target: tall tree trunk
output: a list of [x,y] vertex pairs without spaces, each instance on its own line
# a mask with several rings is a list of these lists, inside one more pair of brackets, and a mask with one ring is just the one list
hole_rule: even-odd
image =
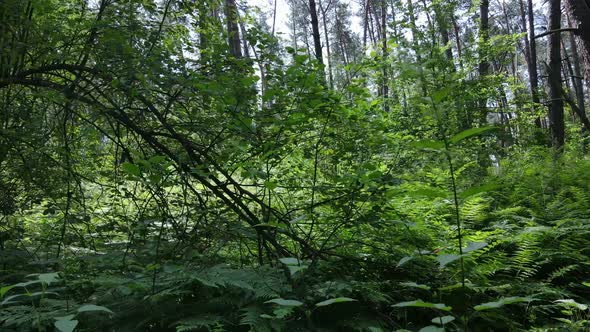
[[563,147],[565,139],[563,100],[561,92],[561,36],[560,32],[558,31],[561,27],[561,0],[549,0],[549,31],[557,31],[549,34],[548,52],[549,50],[548,81],[550,103],[549,112],[549,125],[552,141],[552,145],[559,150]]
[[320,37],[318,17],[317,13],[316,0],[309,0],[309,8],[311,20],[313,40],[314,42],[315,56],[319,63],[323,64],[322,46]]
[[382,47],[382,59],[383,63],[382,74],[382,92],[384,111],[389,113],[389,99],[388,101],[389,94],[387,62],[388,60],[387,30],[387,5],[386,0],[381,0],[381,13]]
[[585,67],[585,76],[586,84],[590,89],[590,0],[569,0],[568,2],[570,11],[572,15],[578,23],[578,36],[581,42],[582,48],[581,52]]
[[[533,0],[527,0],[528,28],[528,34],[530,51],[530,62],[531,62],[529,70],[529,81],[532,94],[532,99],[535,104],[537,104],[540,102],[539,95],[539,91],[537,57],[534,20],[534,13]],[[535,118],[535,124],[538,128],[542,128],[541,118]]]
[[[580,62],[580,58],[577,44],[575,38],[574,32],[570,32],[569,39],[572,56],[571,62],[573,67],[573,72],[572,79],[575,89],[576,100],[581,111],[585,114],[585,108],[584,87],[582,74]],[[571,20],[569,15],[567,15],[568,26],[572,26]]]
[[225,10],[227,25],[228,43],[230,51],[230,54],[236,58],[240,58],[242,57],[240,37],[239,31],[238,18],[238,11],[237,6],[235,0],[225,0]]
[[327,17],[327,13],[332,1],[333,0],[330,0],[324,9],[320,1],[319,5],[322,12],[322,14],[323,28],[325,37],[326,44],[327,58],[327,67],[330,87],[333,88],[334,85],[333,80],[333,76],[331,62],[331,53],[329,37],[327,22],[328,22]]
[[527,68],[531,95],[532,100],[534,104],[533,109],[535,109],[537,104],[539,104],[539,100],[534,80],[536,80],[537,73],[536,66],[536,61],[532,60],[531,49],[531,44],[529,39],[529,35],[535,31],[530,31],[527,27],[527,23],[525,5],[523,0],[519,0],[521,18],[522,30],[525,34],[524,43],[524,47],[525,59],[527,64]]
[[[481,0],[480,5],[480,11],[479,38],[480,42],[479,49],[479,60],[478,71],[480,80],[484,79],[489,73],[490,65],[486,55],[487,49],[486,51],[487,46],[486,45],[489,38],[489,0]],[[480,115],[479,120],[481,125],[485,124],[486,119],[487,115],[487,98],[483,97],[479,102]]]
[[445,56],[450,65],[451,68],[454,72],[455,68],[453,58],[453,54],[451,46],[449,44],[450,40],[449,33],[449,27],[448,18],[449,14],[446,7],[445,8],[440,5],[435,5],[435,19],[437,26],[441,39],[441,45],[446,48],[445,52]]
[[419,48],[419,44],[418,40],[419,32],[416,23],[416,18],[413,4],[412,0],[408,0],[408,15],[410,22],[410,29],[411,33],[412,41],[414,45],[413,47],[416,54],[416,60],[419,74],[420,78],[420,82],[419,82],[423,96],[427,95],[426,81],[422,65],[422,60],[421,51]]
[[462,53],[462,48],[460,34],[460,28],[455,17],[454,12],[451,16],[453,27],[455,38],[457,50],[457,54],[459,63],[459,68],[461,69],[463,68]]

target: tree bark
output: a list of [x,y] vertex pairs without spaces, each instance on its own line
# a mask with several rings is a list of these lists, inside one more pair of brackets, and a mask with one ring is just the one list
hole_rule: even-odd
[[388,74],[387,66],[388,56],[387,33],[387,4],[385,0],[380,0],[382,1],[381,6],[382,44],[382,62],[383,60],[382,69],[382,88],[383,106],[385,112],[389,112],[389,102],[388,97],[389,97]]
[[[585,109],[584,88],[582,72],[581,68],[581,64],[578,48],[575,38],[575,34],[571,31],[569,38],[569,40],[572,56],[571,62],[573,66],[573,70],[572,81],[574,85],[575,93],[577,102],[580,109],[582,113],[586,113]],[[568,26],[569,24],[571,27],[571,21],[569,15],[567,15]]]
[[236,58],[240,58],[242,57],[240,37],[239,31],[238,20],[238,13],[237,6],[235,0],[225,0],[225,6],[227,25],[228,43],[230,51],[230,54]]
[[329,37],[327,22],[328,22],[327,17],[327,12],[331,4],[331,0],[330,0],[326,6],[325,9],[322,5],[321,2],[319,3],[320,9],[322,13],[322,20],[326,44],[327,58],[327,65],[329,81],[329,84],[332,89],[334,85],[332,69],[331,62],[331,53]]
[[322,48],[319,29],[319,25],[316,4],[316,0],[309,0],[309,8],[311,20],[313,40],[314,42],[315,56],[319,63],[323,64]]
[[[485,50],[487,42],[489,38],[489,0],[481,0],[480,5],[480,14],[479,35],[480,33],[479,58],[478,72],[479,74],[480,80],[486,77],[489,73],[490,64],[487,59],[486,50]],[[479,121],[481,125],[484,125],[486,120],[487,114],[487,98],[483,97],[479,102],[480,116]]]
[[[548,51],[549,49],[548,82],[550,103],[549,108],[549,125],[553,147],[560,149],[564,146],[565,136],[563,102],[563,98],[561,92],[561,33],[553,33],[549,35]],[[550,0],[549,5],[549,30],[559,30],[561,27],[561,0]]]
[[581,42],[582,50],[581,49],[582,56],[585,66],[585,75],[586,85],[590,88],[590,0],[569,0],[568,3],[571,14],[578,23],[578,36]]

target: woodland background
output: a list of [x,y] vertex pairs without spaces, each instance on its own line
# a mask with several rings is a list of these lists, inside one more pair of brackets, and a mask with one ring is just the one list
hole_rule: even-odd
[[590,81],[590,3],[586,0],[478,0],[361,0],[353,6],[344,0],[289,0],[288,35],[276,32],[276,1],[263,10],[238,0],[2,0],[0,4],[0,325],[2,331],[590,331],[590,162],[588,152],[590,124],[586,114]]

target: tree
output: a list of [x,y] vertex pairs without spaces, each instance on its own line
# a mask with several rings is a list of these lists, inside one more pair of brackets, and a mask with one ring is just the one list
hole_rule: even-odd
[[552,143],[555,148],[560,149],[563,147],[565,140],[565,131],[562,90],[561,77],[561,66],[562,62],[561,55],[561,0],[551,0],[549,3],[549,31],[553,31],[549,36],[548,50],[549,52],[548,56],[549,60],[548,66],[549,110],[549,126],[552,138]]
[[314,44],[315,56],[319,63],[323,66],[323,56],[321,40],[319,29],[318,13],[315,0],[309,0],[309,12],[311,20],[312,33]]
[[587,0],[569,0],[569,8],[572,15],[578,23],[578,29],[577,34],[581,42],[583,51],[583,58],[585,63],[586,75],[586,85],[590,87],[590,73],[587,71],[590,71],[590,5]]

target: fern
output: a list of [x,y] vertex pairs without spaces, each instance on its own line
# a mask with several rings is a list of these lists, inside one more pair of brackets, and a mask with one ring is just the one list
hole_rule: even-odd
[[182,332],[200,330],[204,328],[210,331],[214,330],[219,331],[224,321],[224,317],[220,316],[212,315],[203,315],[199,316],[191,317],[180,320],[172,324],[172,326],[176,326],[176,332]]

